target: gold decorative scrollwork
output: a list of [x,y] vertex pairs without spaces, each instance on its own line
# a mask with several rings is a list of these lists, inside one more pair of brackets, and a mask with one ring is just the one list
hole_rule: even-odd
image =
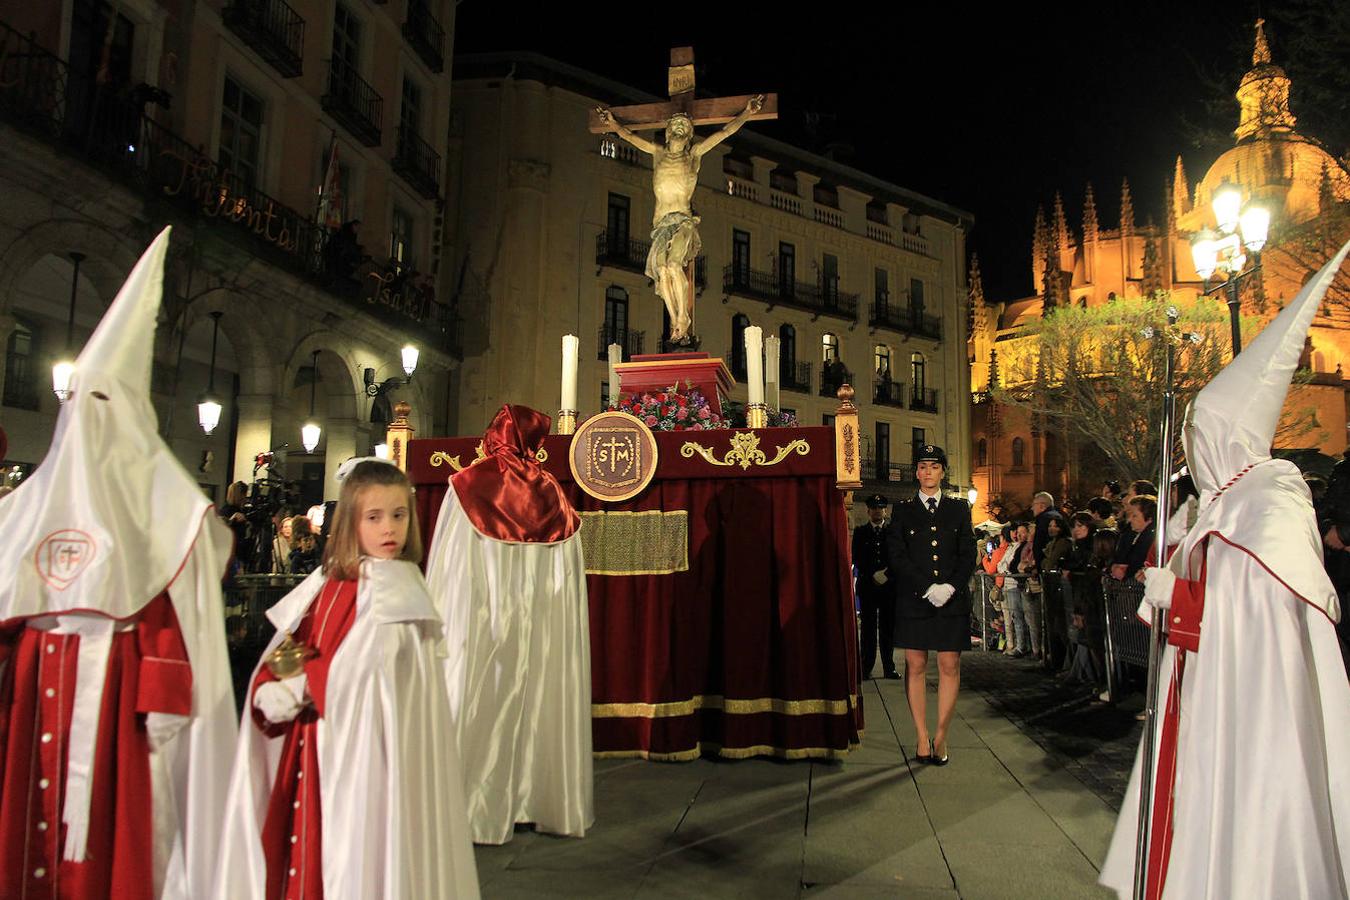
[[712,449],[693,442],[686,442],[681,448],[681,455],[690,459],[696,454],[711,464],[718,466],[740,465],[744,471],[753,466],[767,467],[777,465],[794,452],[803,456],[810,454],[811,448],[805,439],[795,439],[785,446],[778,446],[774,457],[770,460],[763,450],[759,450],[759,437],[752,431],[736,432],[731,437],[731,449],[719,460]]
[[[439,467],[443,465],[448,465],[456,472],[462,471],[469,466],[475,465],[487,458],[483,442],[481,440],[475,448],[475,458],[466,466],[461,463],[459,454],[452,456],[444,451],[434,451],[428,460],[431,467]],[[548,461],[549,456],[545,448],[541,446],[534,454],[537,461],[542,464]]]

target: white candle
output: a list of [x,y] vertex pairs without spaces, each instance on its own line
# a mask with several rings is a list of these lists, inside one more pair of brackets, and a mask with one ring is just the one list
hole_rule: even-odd
[[779,368],[780,364],[780,342],[778,337],[771,335],[764,339],[766,401],[769,406],[775,409],[780,408]]
[[612,403],[620,396],[620,381],[616,365],[622,361],[622,346],[617,343],[610,343],[608,347],[608,365],[609,393]]
[[560,409],[577,411],[577,379],[579,352],[579,340],[577,336],[569,334],[563,336],[562,341],[563,360],[562,371],[561,402]]
[[764,400],[764,367],[762,332],[760,326],[749,326],[744,330],[744,335],[747,363],[747,378],[748,400],[749,404],[762,404]]

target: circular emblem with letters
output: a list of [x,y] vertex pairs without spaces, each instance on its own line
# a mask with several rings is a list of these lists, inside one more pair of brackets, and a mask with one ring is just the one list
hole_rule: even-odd
[[654,435],[644,423],[630,414],[614,411],[606,411],[587,420],[574,434],[569,455],[569,464],[576,483],[588,494],[602,501],[616,502],[632,498],[646,488],[657,470],[658,453]]

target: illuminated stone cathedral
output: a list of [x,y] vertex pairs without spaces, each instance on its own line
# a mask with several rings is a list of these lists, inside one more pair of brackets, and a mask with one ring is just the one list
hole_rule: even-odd
[[[981,498],[1001,498],[1012,511],[1026,506],[1036,489],[1077,498],[1096,494],[1105,471],[1096,453],[1024,409],[994,402],[990,390],[1027,381],[1028,366],[1009,364],[1031,350],[1025,327],[1054,306],[1089,306],[1166,291],[1183,303],[1197,300],[1205,287],[1193,264],[1189,241],[1196,232],[1216,225],[1210,199],[1224,182],[1240,186],[1244,201],[1260,201],[1271,213],[1271,240],[1262,256],[1262,269],[1248,279],[1242,294],[1242,315],[1268,322],[1321,262],[1281,247],[1281,240],[1319,220],[1343,221],[1350,198],[1350,179],[1337,161],[1314,141],[1298,133],[1289,104],[1290,79],[1271,57],[1262,22],[1258,21],[1252,63],[1235,94],[1241,110],[1233,146],[1217,158],[1198,182],[1189,182],[1180,157],[1165,184],[1165,222],[1138,224],[1129,181],[1121,184],[1115,221],[1103,220],[1091,184],[1085,188],[1081,227],[1071,228],[1058,192],[1049,218],[1038,209],[1031,255],[1033,295],[1002,302],[985,297],[977,261],[970,267],[970,381],[975,401],[972,413],[972,476]],[[1313,327],[1305,364],[1311,369],[1311,380],[1291,393],[1290,403],[1313,412],[1314,424],[1292,439],[1295,447],[1339,457],[1347,443],[1347,386],[1342,369],[1350,356],[1350,277],[1343,273]]]

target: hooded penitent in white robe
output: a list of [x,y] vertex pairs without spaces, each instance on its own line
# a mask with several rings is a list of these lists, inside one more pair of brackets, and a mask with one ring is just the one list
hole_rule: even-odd
[[594,820],[588,601],[578,517],[556,482],[539,464],[533,454],[549,431],[550,417],[523,407],[508,406],[499,413],[484,439],[486,459],[455,475],[444,499],[428,557],[428,586],[446,622],[448,649],[446,669],[453,723],[463,764],[471,827],[475,842],[500,844],[510,840],[515,823],[532,823],[540,831],[581,837]]
[[[1350,896],[1350,693],[1333,627],[1340,614],[1335,592],[1323,569],[1321,546],[1308,490],[1294,464],[1269,457],[1283,402],[1313,317],[1348,248],[1348,244],[1259,336],[1198,395],[1188,411],[1183,434],[1188,466],[1201,495],[1199,516],[1168,564],[1177,581],[1162,617],[1170,630],[1160,672],[1159,708],[1168,710],[1157,730],[1151,845],[1146,896],[1187,900],[1276,897],[1321,900]],[[1141,767],[1138,757],[1100,881],[1124,897],[1132,896]]]
[[[324,900],[472,900],[479,896],[474,857],[467,826],[460,770],[449,723],[440,649],[442,629],[417,567],[408,561],[362,559],[354,621],[327,668],[324,710],[316,725],[322,823],[322,879]],[[264,734],[246,708],[231,780],[216,900],[264,900],[267,874],[262,832],[284,737]],[[320,570],[312,574],[266,613],[278,632],[263,654],[264,660],[302,620],[327,580]]]
[[62,407],[49,454],[31,478],[0,504],[0,855],[0,897],[201,898],[211,892],[235,719],[220,592],[233,538],[159,435],[149,393],[151,363],[169,229],[164,230],[141,258],[77,360],[70,396]]

